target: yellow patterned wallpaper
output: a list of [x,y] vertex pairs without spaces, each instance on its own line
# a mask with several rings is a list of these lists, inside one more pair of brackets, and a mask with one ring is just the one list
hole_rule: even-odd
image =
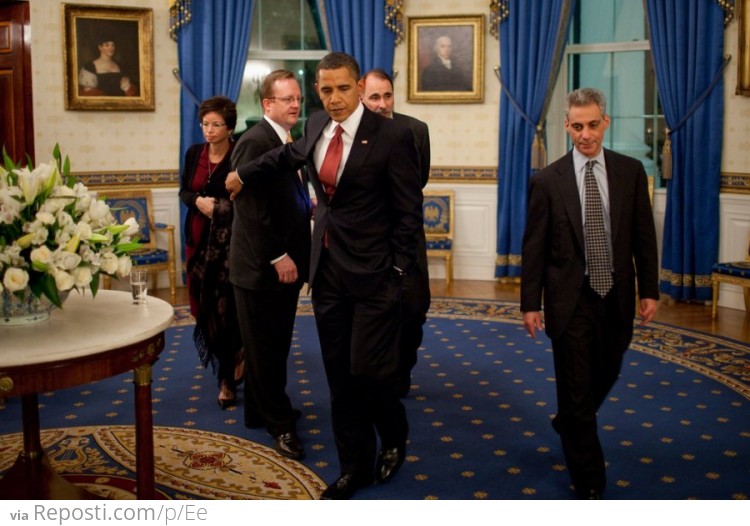
[[[55,142],[71,157],[74,172],[136,174],[144,171],[163,182],[173,178],[179,164],[179,86],[171,71],[177,64],[177,47],[168,34],[168,2],[161,0],[78,0],[74,3],[153,8],[154,14],[154,41],[156,110],[152,112],[66,111],[64,107],[61,4],[52,0],[32,0],[31,6],[33,86],[37,160],[47,159]],[[450,177],[451,166],[467,172],[494,170],[497,164],[497,140],[500,85],[492,69],[499,64],[499,44],[485,29],[485,99],[483,104],[407,104],[407,40],[396,48],[394,66],[398,73],[395,82],[397,111],[413,115],[429,124],[432,146],[432,163],[442,175]],[[725,145],[721,170],[735,182],[750,174],[750,98],[735,95],[738,42],[737,21],[733,21],[727,30],[726,53],[735,56],[726,73]],[[487,0],[408,0],[405,17],[418,16],[488,14]]]
[[750,97],[736,95],[738,54],[738,21],[735,17],[727,29],[725,44],[725,54],[732,55],[732,60],[727,68],[725,76],[725,88],[726,106],[724,126],[724,150],[722,162],[722,172],[728,172],[734,174],[745,174],[750,176]]
[[[500,84],[493,68],[499,64],[499,42],[490,36],[485,20],[485,34],[484,103],[470,104],[411,104],[407,102],[408,38],[395,48],[394,69],[398,72],[394,84],[396,111],[411,115],[427,123],[430,131],[432,165],[442,167],[448,166],[467,167],[496,167],[498,158],[497,138],[499,133],[499,112]],[[489,2],[485,0],[408,0],[405,4],[405,17],[472,15],[489,13]],[[404,20],[404,27],[408,30],[408,21]]]
[[49,158],[54,144],[58,142],[64,154],[70,155],[73,172],[164,170],[176,170],[179,165],[179,85],[171,73],[177,62],[177,46],[168,36],[168,6],[166,1],[142,0],[75,0],[75,4],[84,4],[147,8],[153,8],[154,38],[155,111],[73,111],[64,109],[64,87],[62,2],[34,0],[30,2],[31,11],[34,118],[36,159],[40,162]]

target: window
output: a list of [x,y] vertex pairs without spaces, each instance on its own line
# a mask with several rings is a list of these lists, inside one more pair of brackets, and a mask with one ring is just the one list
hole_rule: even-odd
[[256,0],[253,13],[250,45],[240,94],[237,102],[238,118],[237,132],[241,132],[257,123],[262,117],[262,109],[259,99],[259,88],[265,75],[276,69],[287,69],[295,73],[305,99],[299,121],[292,132],[295,136],[299,136],[307,116],[312,109],[323,108],[314,89],[315,69],[320,59],[327,54],[326,44],[316,0]]
[[592,86],[602,90],[607,97],[607,110],[611,117],[611,124],[606,136],[604,146],[642,160],[649,176],[654,176],[656,187],[661,187],[661,151],[665,138],[665,124],[658,97],[643,0],[578,0],[574,13],[559,82],[566,92],[579,87]]

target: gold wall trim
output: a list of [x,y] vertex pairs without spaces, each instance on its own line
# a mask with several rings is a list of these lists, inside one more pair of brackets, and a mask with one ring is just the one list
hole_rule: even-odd
[[721,178],[720,191],[723,193],[729,193],[750,194],[750,173],[733,173],[721,172]]
[[105,186],[112,187],[130,187],[134,186],[147,187],[179,187],[179,171],[175,170],[170,170],[166,171],[126,171],[104,172],[79,172],[73,174],[84,184],[88,187],[93,188]]
[[497,167],[454,167],[432,166],[430,170],[430,182],[437,182],[464,183],[488,183],[497,184]]
[[[80,172],[73,174],[88,187],[108,186],[175,187],[179,187],[179,170],[155,170],[153,171],[125,171],[103,172]],[[432,166],[430,172],[430,182],[497,184],[497,167],[482,167]],[[721,172],[721,193],[733,193],[750,194],[750,173],[741,173]]]

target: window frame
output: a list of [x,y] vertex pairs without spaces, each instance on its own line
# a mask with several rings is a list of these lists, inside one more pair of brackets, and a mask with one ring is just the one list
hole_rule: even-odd
[[[547,147],[549,154],[548,161],[556,159],[566,154],[572,146],[564,126],[564,113],[565,97],[568,91],[570,72],[569,64],[572,56],[577,55],[604,53],[608,54],[634,52],[652,52],[649,39],[631,41],[578,44],[567,44],[563,56],[560,70],[554,90],[547,116],[546,126],[547,134]],[[655,170],[647,174],[653,177],[657,188],[664,186],[658,165],[654,163]],[[645,114],[633,115],[628,117],[641,117],[645,119],[665,119],[662,113]],[[654,108],[658,107],[658,87],[654,81]],[[654,155],[661,155],[658,145],[652,145]],[[614,101],[607,100],[609,114]],[[646,86],[645,77],[637,85]]]

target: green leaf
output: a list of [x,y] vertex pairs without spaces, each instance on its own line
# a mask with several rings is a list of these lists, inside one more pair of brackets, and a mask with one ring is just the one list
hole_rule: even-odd
[[142,244],[137,242],[131,242],[127,243],[117,244],[114,248],[117,255],[121,255],[142,248]]
[[33,270],[40,272],[47,273],[49,270],[49,266],[39,261],[32,261],[31,265]]
[[96,272],[92,277],[92,281],[90,283],[90,287],[92,294],[93,297],[95,297],[98,291],[100,282],[100,273]]
[[40,280],[42,287],[42,291],[53,304],[59,308],[62,308],[62,303],[56,285],[54,278],[51,275],[47,274]]
[[4,146],[3,148],[3,152],[2,152],[4,160],[5,168],[9,172],[15,169],[16,167],[15,163],[13,161],[9,156]]

